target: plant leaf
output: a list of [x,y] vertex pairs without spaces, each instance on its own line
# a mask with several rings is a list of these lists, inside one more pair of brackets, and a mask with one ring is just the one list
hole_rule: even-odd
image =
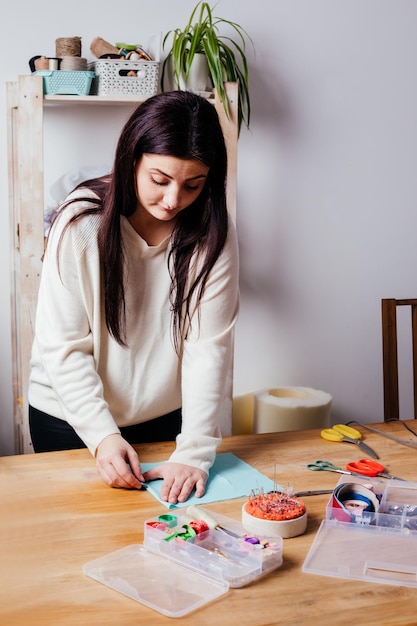
[[[164,87],[164,78],[168,59],[172,58],[174,71],[174,79],[176,86],[180,88],[180,78],[183,74],[187,82],[196,53],[204,53],[207,59],[211,80],[228,116],[230,115],[229,106],[225,89],[224,82],[238,82],[238,134],[243,122],[249,128],[251,113],[251,107],[249,89],[249,76],[247,60],[245,55],[247,42],[251,43],[254,50],[253,41],[245,29],[237,22],[213,15],[213,10],[209,3],[199,1],[192,11],[185,27],[168,31],[164,37],[162,45],[164,50],[170,38],[171,46],[163,63],[160,83],[162,91]],[[220,34],[221,26],[226,26],[236,34],[237,39],[229,35]]]

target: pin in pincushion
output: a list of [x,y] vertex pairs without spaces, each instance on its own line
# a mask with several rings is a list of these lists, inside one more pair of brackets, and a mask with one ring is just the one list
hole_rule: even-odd
[[242,508],[242,524],[246,531],[252,533],[256,533],[265,536],[279,536],[283,538],[290,538],[304,533],[307,525],[307,512],[304,502],[300,499],[278,491],[266,493],[252,494]]

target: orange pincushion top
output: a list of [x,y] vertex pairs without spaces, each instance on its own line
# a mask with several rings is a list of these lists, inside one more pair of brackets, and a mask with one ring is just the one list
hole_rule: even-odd
[[301,516],[305,513],[306,509],[304,502],[296,497],[291,497],[286,494],[278,492],[258,495],[250,497],[249,501],[245,504],[245,509],[248,514],[256,518],[273,521],[279,521],[295,519]]

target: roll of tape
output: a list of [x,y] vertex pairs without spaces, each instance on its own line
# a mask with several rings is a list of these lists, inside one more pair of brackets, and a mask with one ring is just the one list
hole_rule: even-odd
[[277,432],[327,427],[330,423],[330,413],[332,398],[328,393],[306,387],[279,387],[272,389],[263,390],[254,394],[253,433]]
[[371,521],[373,514],[378,512],[379,508],[379,501],[377,496],[371,486],[363,485],[359,483],[343,483],[335,487],[332,498],[332,517],[340,521],[349,522],[359,521],[363,518]]

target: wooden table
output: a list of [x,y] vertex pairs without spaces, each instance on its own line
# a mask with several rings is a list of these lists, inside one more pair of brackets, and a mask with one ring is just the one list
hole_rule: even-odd
[[[132,543],[143,543],[143,521],[166,511],[147,491],[128,491],[109,488],[98,477],[94,461],[86,450],[0,458],[0,487],[1,501],[0,524],[0,624],[7,626],[22,625],[51,626],[72,625],[117,626],[145,624],[155,626],[176,622],[128,598],[85,576],[81,570],[84,563]],[[324,514],[329,495],[305,497],[308,513],[308,526],[304,535],[284,540],[284,564],[267,576],[243,588],[230,590],[223,598],[179,620],[183,625],[268,626],[277,624],[322,625],[351,624],[383,626],[417,624],[417,589],[376,583],[368,583],[303,573],[301,568]],[[272,479],[275,465],[279,484],[300,490],[324,488],[333,489],[339,478],[339,474],[307,471],[305,464],[320,458],[328,459],[340,466],[363,457],[357,447],[346,443],[335,443],[322,440],[318,429],[304,431],[231,437],[225,438],[219,452],[232,452]],[[411,482],[417,482],[417,448],[399,443],[361,428],[365,441],[378,452],[381,460],[390,472]],[[171,442],[137,447],[141,460],[148,462],[165,460],[174,446]],[[206,505],[211,510],[240,520],[242,499]],[[404,439],[417,441],[401,422],[370,425]]]

